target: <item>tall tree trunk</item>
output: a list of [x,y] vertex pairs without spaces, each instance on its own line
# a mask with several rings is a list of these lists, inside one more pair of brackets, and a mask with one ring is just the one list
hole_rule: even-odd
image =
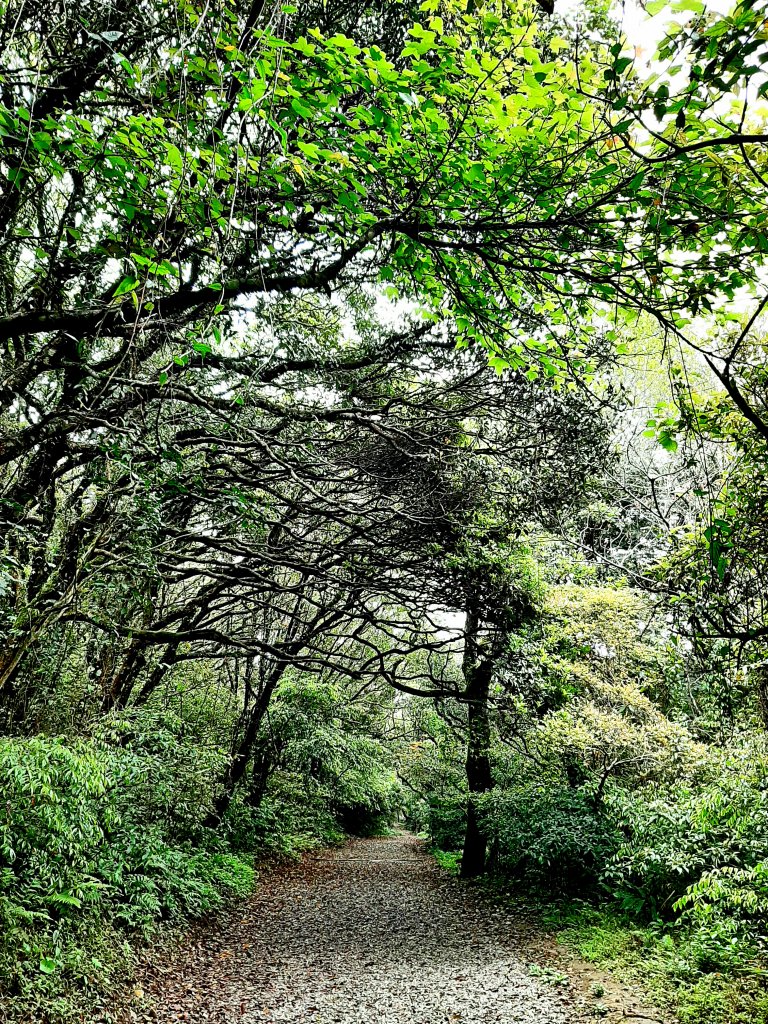
[[260,807],[265,795],[270,778],[276,767],[274,751],[263,743],[258,745],[253,754],[252,761],[252,767],[250,787],[246,799],[247,804],[255,810]]
[[461,876],[466,878],[478,876],[484,872],[486,863],[487,841],[480,828],[478,797],[493,788],[490,758],[491,732],[488,708],[488,700],[493,667],[492,660],[483,660],[473,668],[465,690],[468,700],[468,732],[466,770],[468,787],[467,822],[461,865]]
[[465,682],[465,694],[468,710],[468,730],[466,768],[468,790],[466,831],[461,863],[461,877],[467,878],[476,877],[484,872],[486,863],[487,841],[480,827],[478,797],[492,789],[493,783],[490,760],[491,733],[488,702],[494,663],[492,659],[484,655],[478,644],[479,614],[474,601],[469,600],[467,609],[465,632],[465,650],[462,664]]

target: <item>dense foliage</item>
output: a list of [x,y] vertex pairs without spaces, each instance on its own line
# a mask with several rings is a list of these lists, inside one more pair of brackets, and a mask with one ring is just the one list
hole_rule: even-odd
[[768,421],[765,364],[768,41],[764,4],[743,0],[724,14],[699,0],[647,3],[653,59],[625,36],[618,11],[596,1],[555,16],[543,0],[427,0],[417,3],[144,0],[127,6],[0,0],[0,984],[7,1019],[91,1014],[147,936],[205,913],[253,886],[258,861],[407,823],[473,876],[549,899],[590,899],[622,927],[646,928],[660,951],[671,945],[702,1022],[768,1019],[761,992],[731,980],[767,970],[768,574],[765,559]]

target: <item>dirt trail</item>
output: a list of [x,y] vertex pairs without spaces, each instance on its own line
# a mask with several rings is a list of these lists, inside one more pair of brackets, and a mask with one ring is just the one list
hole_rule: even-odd
[[[567,983],[552,944],[524,922],[442,871],[414,837],[356,840],[338,851],[324,851],[267,875],[253,898],[238,907],[237,916],[227,915],[190,936],[183,947],[167,959],[146,968],[124,1020],[232,1024],[491,1024],[563,1024],[592,1019],[602,1010],[589,995],[584,978]],[[623,1011],[616,1009],[605,1019],[618,1020]]]

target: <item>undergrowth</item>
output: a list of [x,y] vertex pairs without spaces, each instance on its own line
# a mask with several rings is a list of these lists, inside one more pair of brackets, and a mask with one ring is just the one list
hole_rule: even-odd
[[682,1024],[768,1024],[768,991],[764,969],[751,953],[734,953],[734,961],[728,970],[711,970],[708,950],[700,932],[680,925],[638,923],[615,909],[580,899],[554,899],[532,893],[520,893],[505,880],[486,878],[483,886],[498,900],[536,918],[547,930],[555,933],[561,945],[588,963],[612,973],[617,979],[633,983],[642,990],[649,1002],[670,1013]]
[[444,851],[437,848],[434,848],[430,851],[442,868],[454,875],[458,875],[460,868],[460,854],[456,851]]
[[586,961],[641,985],[655,1003],[674,1012],[681,1024],[768,1024],[768,992],[762,967],[748,953],[728,971],[709,970],[708,951],[700,933],[686,929],[655,925],[640,926],[607,910],[578,901],[542,907],[542,919],[547,926],[556,930],[561,943]]
[[217,830],[202,825],[211,809],[215,777],[226,762],[226,753],[170,715],[145,712],[123,716],[87,739],[52,736],[0,739],[0,1021],[60,1024],[68,1020],[92,1020],[118,986],[129,979],[142,946],[163,944],[193,919],[207,916],[232,899],[245,897],[256,884],[256,862],[297,857],[310,848],[343,842],[352,828],[373,832],[385,828],[381,801],[363,802],[359,788],[345,805],[310,787],[297,771],[276,774],[256,807],[240,792]]
[[[230,851],[219,836],[197,825],[208,804],[183,745],[178,745],[175,765],[169,767],[148,744],[117,745],[104,739],[73,740],[57,737],[0,740],[0,949],[0,1006],[4,1020],[62,1021],[82,1006],[92,1009],[131,967],[137,946],[164,929],[215,910],[229,897],[246,895],[256,881],[252,857]],[[166,727],[156,722],[154,745],[164,738]],[[206,751],[196,748],[205,767]]]

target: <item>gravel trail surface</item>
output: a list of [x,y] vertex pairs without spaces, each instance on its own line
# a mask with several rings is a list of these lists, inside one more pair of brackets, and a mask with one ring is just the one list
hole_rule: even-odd
[[569,988],[552,982],[557,972],[535,966],[543,958],[525,924],[440,869],[414,836],[399,836],[383,839],[357,840],[338,850],[321,852],[268,875],[253,898],[238,907],[237,916],[229,915],[190,937],[170,963],[148,967],[140,991],[142,1008],[135,1007],[127,1019],[247,1024],[461,1024],[567,1024],[584,1019]]

